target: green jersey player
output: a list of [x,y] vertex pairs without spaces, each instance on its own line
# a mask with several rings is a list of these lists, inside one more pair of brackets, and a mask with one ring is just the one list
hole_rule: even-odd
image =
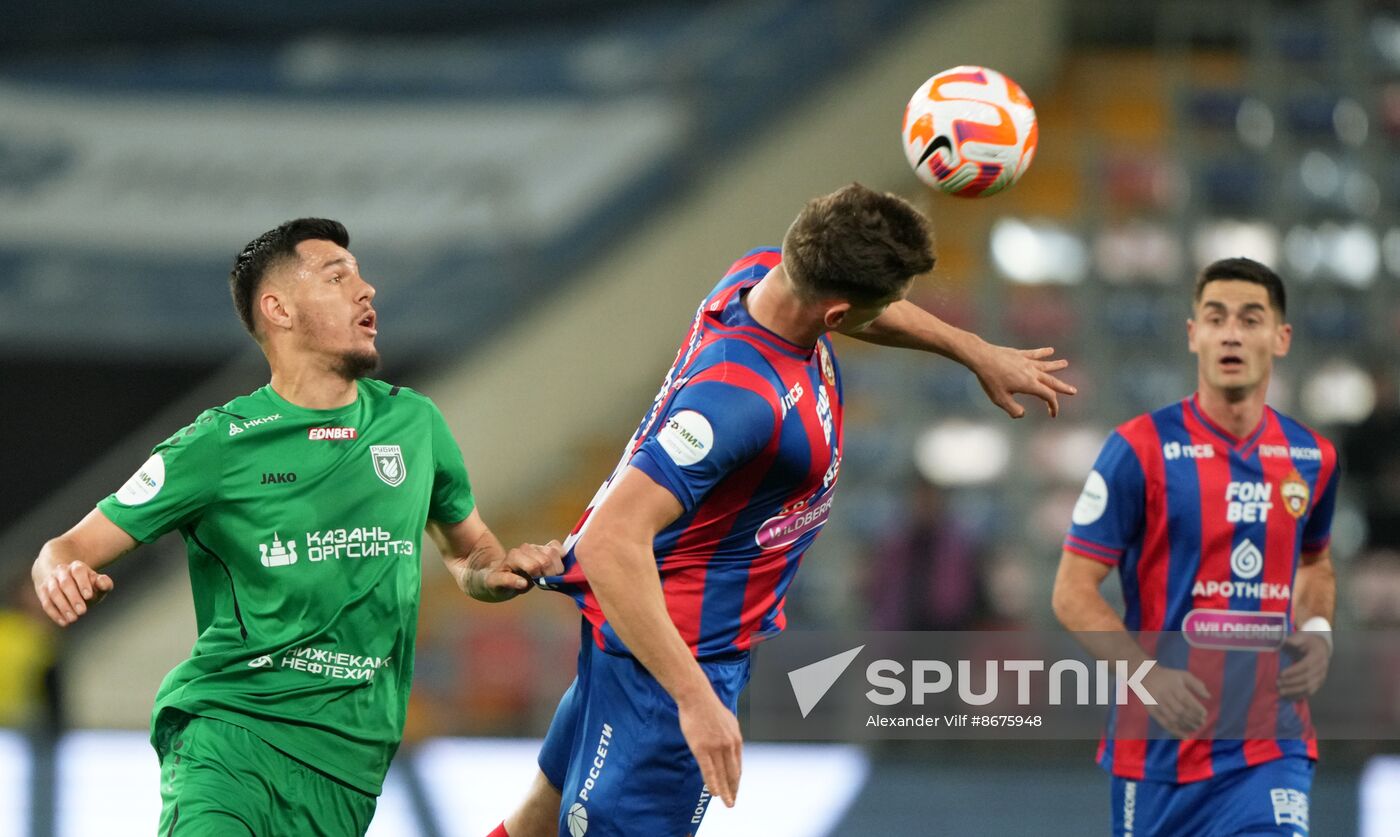
[[112,589],[112,580],[99,569],[136,546],[177,530],[186,543],[199,634],[190,657],[168,675],[158,691],[151,736],[161,762],[161,835],[364,834],[402,734],[412,673],[420,584],[422,531],[430,531],[460,589],[478,599],[501,602],[531,588],[527,578],[563,571],[558,543],[505,550],[480,518],[459,449],[434,403],[416,392],[363,377],[377,366],[375,291],[361,276],[342,224],[317,218],[286,223],[251,242],[237,259],[229,281],[238,313],[272,367],[270,384],[202,414],[161,444],[129,480],[68,532],[44,545],[32,569],[36,593],[47,614],[60,625],[70,625]]

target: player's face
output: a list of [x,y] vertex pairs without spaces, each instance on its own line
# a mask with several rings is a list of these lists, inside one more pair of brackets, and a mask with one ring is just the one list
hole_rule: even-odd
[[377,332],[377,316],[372,304],[376,291],[360,274],[357,262],[349,251],[328,240],[309,240],[297,244],[298,261],[290,292],[294,334],[298,335],[298,344],[309,351],[329,357],[334,365],[347,377],[358,377],[374,369],[379,360],[375,342]]
[[1259,284],[1237,280],[1216,280],[1207,284],[1188,324],[1188,339],[1190,350],[1197,355],[1200,378],[1204,385],[1233,397],[1242,397],[1267,384],[1271,373],[1273,358],[1287,355],[1292,330],[1270,304],[1267,290]]

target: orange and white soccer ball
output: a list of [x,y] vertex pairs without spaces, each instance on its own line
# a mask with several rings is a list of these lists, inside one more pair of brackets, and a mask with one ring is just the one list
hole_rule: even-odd
[[906,157],[920,179],[937,190],[961,197],[986,197],[1010,187],[1023,175],[1034,157],[1039,136],[1034,108],[1026,93],[1011,79],[994,70],[977,66],[960,66],[940,72],[922,85],[908,102],[903,123],[903,143]]

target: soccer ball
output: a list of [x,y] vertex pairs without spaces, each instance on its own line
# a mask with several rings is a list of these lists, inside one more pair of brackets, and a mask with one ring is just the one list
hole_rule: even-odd
[[922,85],[909,101],[904,116],[902,136],[906,157],[920,179],[939,191],[962,197],[988,197],[1016,183],[1030,165],[1037,147],[1038,129],[1033,104],[1021,88],[1011,79],[991,69],[975,66],[960,66],[940,72]]

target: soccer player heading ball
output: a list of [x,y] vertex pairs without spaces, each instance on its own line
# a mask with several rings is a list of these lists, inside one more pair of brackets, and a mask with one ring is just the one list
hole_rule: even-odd
[[300,219],[271,230],[248,244],[235,263],[229,282],[239,317],[266,355],[271,368],[270,384],[202,414],[159,446],[129,481],[65,534],[46,543],[32,568],[35,590],[46,612],[58,625],[70,625],[113,589],[112,579],[98,570],[136,546],[177,530],[186,541],[199,635],[190,658],[168,674],[156,698],[151,737],[161,760],[161,835],[364,834],[389,764],[402,736],[412,671],[420,585],[422,531],[428,526],[460,588],[479,600],[502,601],[530,589],[526,578],[561,569],[559,544],[505,550],[481,520],[458,447],[434,403],[416,392],[362,377],[377,366],[375,290],[361,275],[342,224],[324,219]]
[[[1328,670],[1336,586],[1328,544],[1339,475],[1335,447],[1318,433],[1265,405],[1274,358],[1286,355],[1291,340],[1282,281],[1272,270],[1247,258],[1217,260],[1199,275],[1187,337],[1198,366],[1198,386],[1193,396],[1120,425],[1104,445],[1073,514],[1054,590],[1054,610],[1063,624],[1100,658],[1128,660],[1131,671],[1148,656],[1126,631],[1183,632],[1196,649],[1172,642],[1182,635],[1146,634],[1161,659],[1142,682],[1157,706],[1128,705],[1114,715],[1098,761],[1112,775],[1114,834],[1161,835],[1306,834],[1308,829],[1307,803],[1317,751],[1304,700],[1319,689]],[[1274,625],[1292,661],[1280,672],[1278,655],[1235,652],[1228,658],[1210,647],[1224,625]],[[1101,582],[1116,568],[1127,608],[1121,619],[1099,592]],[[1242,730],[1231,719],[1247,718]]]
[[914,279],[935,265],[926,219],[904,200],[854,184],[806,204],[778,248],[756,249],[735,263],[701,303],[668,375],[611,477],[603,485],[566,542],[565,571],[542,582],[573,597],[584,615],[577,678],[562,699],[539,757],[540,771],[523,806],[495,831],[517,837],[590,834],[648,837],[694,833],[713,794],[732,806],[739,784],[742,741],[734,709],[748,679],[748,649],[784,628],[783,601],[803,555],[827,520],[841,469],[843,404],[841,378],[829,332],[840,332],[870,342],[943,354],[971,368],[992,400],[1015,418],[1024,412],[1012,394],[1037,396],[1056,415],[1059,395],[1075,391],[1051,374],[1067,365],[1048,349],[1021,351],[990,345],[903,300]]

